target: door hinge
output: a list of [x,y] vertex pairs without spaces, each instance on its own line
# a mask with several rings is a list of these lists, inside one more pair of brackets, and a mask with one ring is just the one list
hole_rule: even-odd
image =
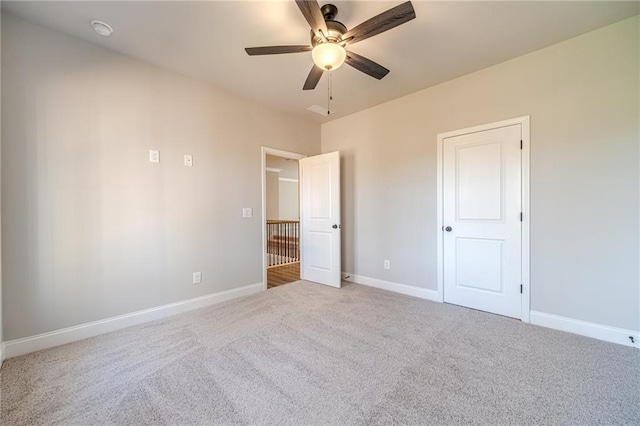
[[520,288],[520,292],[522,295],[523,291],[523,286],[521,283]]
[[520,220],[522,223],[523,219],[523,214],[524,213],[520,212]]
[[520,143],[520,148],[522,151],[523,147],[523,140],[521,140]]

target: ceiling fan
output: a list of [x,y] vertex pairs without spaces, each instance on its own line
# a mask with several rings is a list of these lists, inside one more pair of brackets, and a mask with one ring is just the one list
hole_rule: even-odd
[[306,52],[311,50],[314,64],[303,86],[303,90],[313,90],[316,86],[325,70],[329,71],[336,69],[345,62],[356,69],[377,79],[381,79],[389,73],[388,69],[371,60],[347,50],[346,47],[410,21],[416,17],[412,4],[408,1],[390,9],[372,18],[349,30],[340,22],[335,20],[338,10],[334,4],[327,4],[321,7],[316,0],[295,0],[296,4],[311,27],[311,45],[301,45],[250,47],[244,49],[249,56]]

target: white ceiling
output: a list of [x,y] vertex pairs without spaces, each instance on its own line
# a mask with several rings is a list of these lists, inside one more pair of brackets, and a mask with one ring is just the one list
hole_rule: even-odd
[[270,155],[266,155],[266,166],[280,171],[278,176],[282,178],[297,179],[298,177],[298,161],[286,158]]
[[[323,121],[340,117],[484,68],[567,39],[640,13],[640,2],[597,1],[539,2],[510,1],[496,2],[475,1],[459,2],[412,1],[418,18],[403,25],[351,46],[350,50],[367,57],[390,69],[389,75],[378,81],[346,65],[333,72],[333,99],[331,108],[336,114],[328,117],[305,111],[312,105],[327,106],[327,83],[326,72],[315,91],[303,91],[302,86],[312,65],[310,52],[293,54],[250,57],[244,52],[244,47],[309,43],[309,27],[293,0],[281,1],[124,1],[18,2],[2,1],[2,10],[68,34],[168,69],[208,82],[217,87],[280,109]],[[337,19],[350,28],[403,1],[335,1],[339,11]],[[108,38],[99,37],[88,24],[91,19],[104,20],[114,28],[114,34]]]

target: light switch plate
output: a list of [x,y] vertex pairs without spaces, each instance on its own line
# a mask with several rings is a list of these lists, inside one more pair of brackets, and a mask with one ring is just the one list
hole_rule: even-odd
[[252,208],[243,208],[243,218],[250,218],[254,215],[253,214]]
[[160,161],[160,154],[158,150],[149,150],[149,161],[153,163],[159,163]]
[[193,156],[191,155],[184,155],[184,165],[189,167],[193,166]]

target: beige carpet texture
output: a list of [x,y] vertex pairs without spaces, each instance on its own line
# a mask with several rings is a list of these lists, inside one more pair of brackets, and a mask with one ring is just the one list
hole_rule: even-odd
[[337,289],[301,281],[257,294],[78,342],[6,360],[1,370],[1,425],[406,425],[640,425],[640,350],[525,324],[519,321],[451,305],[436,303],[353,284]]

